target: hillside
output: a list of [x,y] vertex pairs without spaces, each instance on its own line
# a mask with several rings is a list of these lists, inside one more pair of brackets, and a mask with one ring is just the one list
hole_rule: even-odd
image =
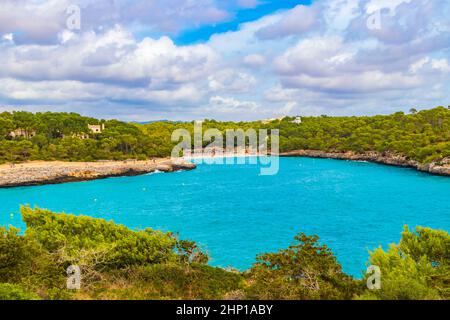
[[[2,112],[0,116],[0,162],[17,162],[31,160],[48,160],[81,161],[137,159],[143,160],[155,157],[169,156],[174,145],[170,140],[172,132],[176,129],[183,128],[193,131],[193,123],[156,122],[147,124],[127,123],[115,120],[100,120],[81,116],[74,113],[54,113]],[[294,118],[289,117],[267,123],[259,121],[251,122],[221,122],[205,119],[204,128],[217,128],[223,132],[227,129],[280,129],[280,142],[281,152],[297,150],[314,150],[330,152],[341,152],[352,151],[358,153],[369,151],[401,155],[421,163],[438,162],[450,156],[450,109],[439,107],[434,109],[406,114],[399,112],[388,116],[340,117],[302,117],[302,124],[293,123]],[[100,128],[97,132],[92,128]]]

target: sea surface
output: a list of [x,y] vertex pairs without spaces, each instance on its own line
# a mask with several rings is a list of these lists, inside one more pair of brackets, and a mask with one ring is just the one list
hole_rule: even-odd
[[24,229],[19,212],[20,203],[61,212],[87,215],[114,221],[132,229],[151,228],[167,231],[179,232],[181,238],[193,240],[200,244],[211,256],[211,265],[224,267],[231,266],[244,271],[253,264],[258,253],[273,252],[291,245],[297,233],[317,234],[322,242],[330,247],[347,272],[359,278],[366,268],[369,251],[380,246],[387,248],[388,244],[398,242],[404,225],[414,227],[418,225],[450,231],[450,178],[434,176],[412,170],[369,163],[307,158],[280,158],[280,172],[273,176],[261,176],[259,165],[212,165],[200,164],[196,170],[176,173],[157,173],[134,177],[125,177],[66,184],[0,189],[0,225],[12,225]]

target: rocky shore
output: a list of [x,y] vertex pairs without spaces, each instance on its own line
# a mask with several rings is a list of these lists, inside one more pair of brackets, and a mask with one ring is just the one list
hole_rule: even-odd
[[[170,159],[158,159],[153,161],[109,161],[87,162],[36,161],[12,165],[13,164],[6,164],[0,165],[0,188],[23,186],[30,186],[71,182],[86,181],[111,177],[126,176],[133,176],[151,173],[156,171],[167,172],[196,169],[196,165],[186,161],[177,161],[175,162]],[[343,160],[360,161],[365,161],[394,166],[414,168],[414,169],[436,175],[446,176],[450,176],[450,158],[447,158],[438,163],[422,164],[416,161],[408,159],[403,156],[388,154],[382,154],[375,152],[358,153],[352,152],[328,152],[313,150],[298,150],[282,153],[279,156],[288,157],[301,157],[324,158]]]
[[160,159],[152,161],[110,161],[88,162],[64,162],[56,161],[48,162],[40,161],[17,164],[13,165],[9,164],[0,165],[0,188],[23,186],[29,186],[93,180],[111,177],[126,176],[133,176],[151,173],[156,171],[167,172],[171,172],[183,170],[191,170],[197,168],[194,164],[183,161],[179,161],[175,162],[169,159]]
[[413,168],[420,171],[436,175],[446,176],[450,176],[450,158],[446,158],[439,163],[434,163],[424,164],[407,158],[403,156],[388,154],[382,154],[375,152],[358,153],[352,152],[328,152],[312,150],[297,150],[295,151],[281,153],[280,156],[289,157],[303,157],[322,158],[357,161],[365,161],[400,167],[406,167]]

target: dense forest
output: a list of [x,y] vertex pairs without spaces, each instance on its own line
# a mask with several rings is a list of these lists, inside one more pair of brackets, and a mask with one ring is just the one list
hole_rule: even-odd
[[[72,113],[30,113],[21,111],[12,113],[6,112],[0,113],[0,162],[18,162],[30,160],[54,160],[77,161],[140,159],[169,156],[174,145],[170,138],[174,129],[185,128],[193,133],[193,122],[156,122],[148,124],[127,123],[115,120],[99,120]],[[203,124],[204,129],[215,128],[223,132],[227,129],[280,129],[280,151],[287,151],[303,149],[341,152],[346,151],[364,152],[371,151],[404,155],[411,159],[424,163],[435,162],[450,156],[450,109],[439,107],[431,110],[417,111],[412,109],[410,114],[399,112],[388,116],[340,117],[302,117],[302,124],[293,123],[294,118],[288,117],[270,122],[220,122],[206,119]],[[104,129],[99,132],[90,131],[89,125],[104,125]]]
[[[91,217],[56,214],[46,210],[23,207],[21,211],[26,227],[24,234],[13,228],[0,227],[0,299],[272,299],[450,299],[450,236],[448,232],[418,227],[414,232],[405,228],[399,244],[392,244],[387,252],[379,248],[370,253],[370,258],[367,264],[379,266],[382,271],[381,290],[368,290],[366,278],[358,280],[346,275],[330,249],[319,241],[318,236],[297,235],[292,245],[284,250],[259,255],[251,268],[245,272],[208,266],[208,257],[194,242],[179,239],[176,234],[158,232],[151,229],[132,231],[123,226]],[[77,265],[81,272],[80,290],[67,290],[67,267]]]

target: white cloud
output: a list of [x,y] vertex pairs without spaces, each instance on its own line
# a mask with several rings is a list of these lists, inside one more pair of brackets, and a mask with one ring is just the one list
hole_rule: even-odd
[[327,1],[321,1],[324,7],[322,12],[326,23],[329,30],[338,31],[344,31],[349,25],[351,21],[361,15],[360,6],[360,0],[329,0]]
[[298,96],[298,90],[296,89],[283,88],[281,85],[278,85],[272,88],[271,88],[264,93],[264,97],[266,101],[273,102],[285,102],[295,100]]
[[7,41],[12,42],[14,41],[14,37],[13,33],[6,33],[8,34],[4,34],[2,37],[2,39]]
[[232,69],[226,69],[212,75],[208,78],[209,84],[209,88],[213,91],[236,92],[241,93],[248,92],[255,86],[257,81],[256,78],[246,73],[237,71]]
[[157,103],[163,106],[168,106],[183,102],[188,105],[199,102],[203,94],[202,90],[188,84],[171,90],[164,89],[156,90],[151,90],[148,88],[126,88],[113,85],[98,83],[87,83],[67,80],[63,81],[24,81],[6,78],[8,79],[0,79],[0,85],[2,89],[0,96],[10,99],[15,99],[23,101],[40,101],[44,103],[55,104],[65,103],[67,101],[73,101],[96,102],[106,99],[114,101],[122,101],[132,103]]
[[253,68],[258,68],[263,66],[267,63],[266,59],[263,55],[259,54],[251,54],[244,57],[243,61],[246,66]]
[[421,68],[422,70],[426,64],[430,62],[430,58],[429,57],[425,57],[415,62],[411,65],[410,70],[412,73],[416,73],[420,72]]
[[[159,118],[177,115],[234,119],[271,117],[282,113],[299,112],[313,114],[351,114],[384,113],[414,106],[431,106],[448,103],[450,88],[450,68],[448,52],[450,48],[449,2],[422,0],[397,1],[317,0],[312,7],[300,5],[290,10],[281,11],[241,25],[236,30],[213,35],[210,40],[201,44],[177,45],[171,37],[161,35],[162,30],[173,32],[203,24],[225,21],[230,18],[214,0],[175,0],[147,2],[139,0],[124,10],[124,1],[98,2],[91,0],[78,1],[82,9],[82,29],[78,32],[65,31],[64,9],[69,0],[32,1],[20,0],[20,9],[13,11],[13,0],[4,0],[0,9],[0,61],[0,103],[10,105],[45,105],[58,110],[62,104],[68,111],[75,106],[87,112],[117,114],[127,119],[140,114],[154,114]],[[372,11],[388,6],[389,14],[383,13],[381,30],[367,30],[366,19]],[[246,8],[258,5],[257,1],[232,2]]]
[[271,25],[268,26],[261,29],[257,32],[257,36],[262,39],[271,39],[294,35],[300,35],[316,27],[318,22],[318,8],[315,6],[309,6],[299,5],[280,17],[280,20]]
[[212,71],[215,64],[216,55],[213,50],[204,45],[181,47],[176,46],[169,38],[152,39],[148,38],[138,42],[128,33],[118,26],[104,33],[89,32],[78,36],[63,37],[61,44],[56,46],[40,46],[24,45],[10,48],[0,53],[5,65],[0,72],[0,76],[5,76],[31,80],[70,80],[87,82],[114,83],[121,83],[125,86],[146,86],[150,84],[152,88],[170,87],[175,88],[179,85],[201,79]]
[[294,46],[288,49],[275,60],[275,70],[283,77],[296,77],[306,75],[314,78],[327,77],[344,73],[353,74],[351,65],[353,65],[358,49],[354,44],[345,43],[344,39],[338,36],[332,36],[330,37],[313,37],[301,40]]
[[253,8],[257,7],[260,3],[260,1],[258,0],[238,0],[237,3],[239,7],[246,8]]
[[298,102],[294,101],[288,101],[281,109],[280,108],[278,112],[283,115],[291,115],[294,110],[298,107]]
[[381,10],[386,9],[391,13],[389,14],[394,14],[398,6],[402,5],[403,4],[409,3],[413,0],[370,0],[366,5],[366,9],[368,14],[371,14],[375,12]]
[[234,98],[217,96],[210,97],[209,106],[209,110],[219,113],[233,113],[240,112],[244,113],[257,111],[261,107],[258,103],[251,101],[241,101]]
[[431,59],[430,57],[426,57],[412,64],[410,68],[410,71],[415,74],[424,73],[431,73],[435,74],[435,70],[436,71],[443,73],[449,73],[450,71],[450,65],[447,59],[443,58],[444,59]]
[[[92,0],[79,0],[74,2],[81,9],[81,27],[82,31],[93,30],[99,30],[103,28],[109,28],[116,24],[120,24],[132,28],[137,28],[145,31],[177,33],[184,28],[195,27],[199,25],[217,23],[226,21],[231,17],[230,13],[220,8],[217,2],[213,0],[135,0],[131,1],[127,0],[102,1]],[[48,0],[44,1],[30,0],[3,0],[0,9],[0,33],[20,31],[19,42],[34,43],[56,43],[59,33],[66,29],[66,21],[70,15],[66,11],[68,7],[74,4],[72,0]]]
[[397,90],[416,88],[423,85],[424,81],[420,77],[414,76],[407,76],[397,73],[391,73],[387,74],[377,71],[370,71],[351,75],[347,74],[334,76],[318,77],[314,77],[306,75],[302,75],[285,78],[283,82],[287,87],[302,88],[306,88],[311,90],[334,93],[357,93],[362,94],[374,92]]
[[446,73],[450,73],[450,67],[449,63],[447,59],[440,59],[438,60],[433,60],[432,63],[432,68]]

